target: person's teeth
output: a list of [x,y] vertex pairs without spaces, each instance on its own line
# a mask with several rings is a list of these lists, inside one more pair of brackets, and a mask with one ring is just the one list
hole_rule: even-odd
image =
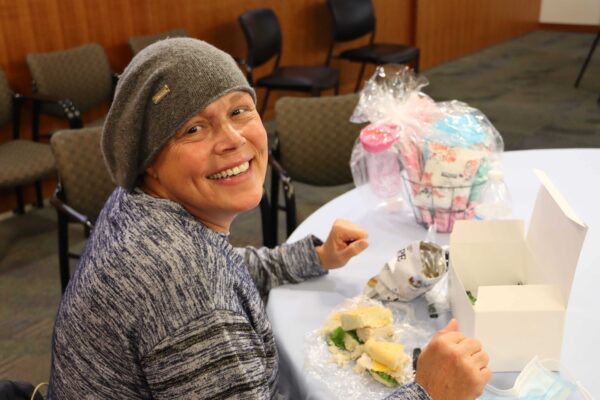
[[237,175],[246,171],[249,169],[249,162],[248,162],[243,163],[243,164],[209,176],[210,179],[221,179]]

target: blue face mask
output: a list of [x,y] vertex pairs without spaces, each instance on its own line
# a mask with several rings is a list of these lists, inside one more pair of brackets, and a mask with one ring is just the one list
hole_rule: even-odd
[[490,385],[486,386],[484,393],[478,400],[510,399],[527,400],[566,400],[574,391],[578,389],[578,386],[566,379],[544,367],[538,358],[534,357],[525,367],[521,372],[517,378],[513,388],[506,390],[498,389]]

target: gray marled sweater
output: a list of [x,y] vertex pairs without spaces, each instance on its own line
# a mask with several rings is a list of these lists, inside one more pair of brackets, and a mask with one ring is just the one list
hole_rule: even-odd
[[[219,234],[201,224],[176,203],[151,197],[138,191],[129,193],[119,187],[110,197],[96,224],[76,272],[64,296],[55,322],[49,399],[74,399],[89,398],[112,399],[180,399],[184,398],[203,399],[267,399],[276,397],[278,376],[277,353],[272,332],[261,298],[270,288],[283,283],[298,282],[324,274],[310,238],[274,249],[233,248],[225,235]],[[392,397],[400,399],[429,399],[418,385],[408,385]]]

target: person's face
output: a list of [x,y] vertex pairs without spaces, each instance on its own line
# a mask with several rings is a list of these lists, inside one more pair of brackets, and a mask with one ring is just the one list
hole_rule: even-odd
[[144,187],[150,193],[179,203],[189,212],[212,229],[219,231],[228,231],[230,224],[237,214],[256,207],[262,196],[268,158],[267,141],[266,132],[250,95],[245,92],[233,92],[218,99],[188,121],[183,126],[161,151],[144,173]]

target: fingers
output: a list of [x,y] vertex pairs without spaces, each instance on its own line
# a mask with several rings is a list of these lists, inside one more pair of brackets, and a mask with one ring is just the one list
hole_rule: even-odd
[[327,240],[320,246],[315,249],[320,260],[323,268],[328,269],[338,268],[345,265],[349,259],[365,250],[368,246],[368,232],[349,221],[341,219],[337,219],[334,223]]
[[458,321],[455,319],[451,319],[447,325],[447,326],[438,331],[438,334],[443,334],[445,333],[454,331],[458,331]]
[[482,375],[482,378],[484,382],[484,384],[483,386],[488,383],[492,376],[492,373],[490,369],[486,367],[485,367],[480,370],[480,371]]
[[361,239],[366,239],[368,236],[368,232],[351,222],[347,220],[341,219],[337,219],[334,223],[332,230],[332,234],[334,231],[336,235],[344,242],[357,241]]
[[487,353],[483,351],[481,343],[476,339],[464,336],[458,329],[458,324],[456,320],[452,320],[432,338],[431,342],[425,347],[419,358],[415,381],[422,385],[433,399],[441,398],[450,399],[474,399],[480,396],[486,384],[491,379],[491,372],[488,367],[489,357]]
[[481,351],[482,347],[480,342],[478,340],[471,338],[466,338],[465,336],[464,340],[461,340],[458,344],[460,350],[466,354],[473,355]]
[[356,255],[361,253],[363,251],[369,246],[368,240],[366,239],[361,239],[355,241],[351,243],[341,252],[343,257],[347,257],[348,259]]
[[478,366],[481,370],[486,369],[489,362],[489,356],[485,351],[480,351],[472,355],[472,361],[477,368]]
[[437,341],[441,341],[454,345],[459,343],[465,339],[465,335],[458,331],[451,331],[447,332],[439,332],[436,336]]

